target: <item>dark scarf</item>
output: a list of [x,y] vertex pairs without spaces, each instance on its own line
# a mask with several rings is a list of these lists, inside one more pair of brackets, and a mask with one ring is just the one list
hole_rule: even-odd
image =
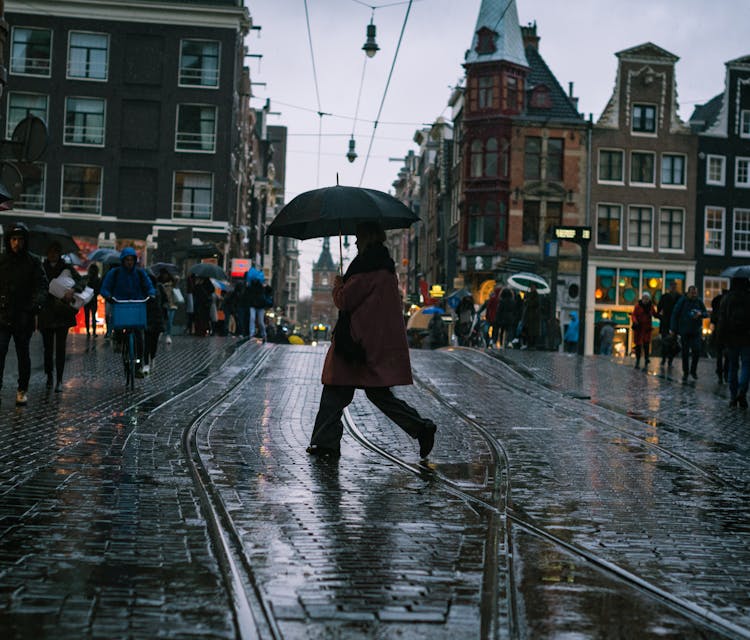
[[347,269],[342,279],[346,281],[353,275],[381,270],[386,270],[395,274],[395,264],[390,256],[387,248],[381,244],[369,246],[363,253],[359,253],[353,260]]

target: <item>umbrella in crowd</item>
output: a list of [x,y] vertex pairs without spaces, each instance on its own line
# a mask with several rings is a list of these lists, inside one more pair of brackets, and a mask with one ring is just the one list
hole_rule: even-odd
[[166,270],[169,275],[176,278],[179,274],[179,269],[174,263],[164,262],[158,262],[151,265],[150,270],[153,275],[158,277],[163,270]]
[[536,286],[539,294],[547,294],[551,292],[550,286],[545,279],[536,274],[527,272],[519,272],[508,277],[507,282],[510,287],[525,292],[529,292],[532,284]]
[[740,266],[735,266],[726,268],[725,270],[721,272],[721,277],[736,278],[750,278],[750,265],[742,265]]
[[54,243],[58,243],[61,248],[61,254],[67,254],[71,253],[78,254],[80,249],[70,233],[62,227],[51,227],[37,224],[29,226],[29,251],[42,256],[46,255],[48,247]]
[[190,268],[189,273],[201,278],[213,278],[222,281],[229,281],[229,278],[222,268],[215,264],[211,263],[197,263]]
[[435,306],[428,306],[430,307],[425,307],[421,309],[421,313],[424,314],[430,315],[431,314],[441,314],[445,312],[442,308]]
[[219,289],[225,292],[230,290],[231,286],[229,282],[224,281],[214,278],[210,278],[211,282],[215,288]]
[[109,248],[98,248],[92,252],[87,255],[88,260],[94,262],[105,262],[107,258],[117,257],[119,264],[119,258],[120,252],[115,249]]
[[461,300],[465,297],[471,295],[471,293],[468,289],[462,288],[451,292],[448,296],[444,297],[448,304],[452,309],[456,309]]
[[304,192],[285,205],[267,228],[267,234],[295,238],[303,240],[312,238],[348,235],[354,234],[359,223],[367,221],[377,222],[385,229],[406,228],[419,220],[418,215],[396,198],[384,192],[363,188],[336,185]]

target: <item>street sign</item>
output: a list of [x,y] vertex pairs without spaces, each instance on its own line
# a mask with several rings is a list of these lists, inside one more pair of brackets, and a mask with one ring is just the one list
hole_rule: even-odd
[[587,226],[558,226],[554,228],[554,236],[559,240],[564,240],[580,244],[588,243],[591,239],[591,227]]

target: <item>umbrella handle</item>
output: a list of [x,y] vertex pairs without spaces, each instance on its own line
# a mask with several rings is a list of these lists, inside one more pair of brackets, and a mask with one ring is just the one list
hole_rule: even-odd
[[343,256],[342,239],[341,228],[339,231],[339,243],[340,253],[339,274],[341,276],[343,276]]

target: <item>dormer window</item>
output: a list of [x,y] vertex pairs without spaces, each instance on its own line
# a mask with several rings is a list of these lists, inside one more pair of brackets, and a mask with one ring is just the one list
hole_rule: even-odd
[[486,27],[482,27],[477,33],[477,44],[475,49],[477,53],[481,55],[494,53],[497,49],[495,44],[496,32]]
[[531,93],[530,104],[532,108],[548,109],[552,107],[552,102],[550,92],[548,87],[544,85],[539,85],[533,89]]

